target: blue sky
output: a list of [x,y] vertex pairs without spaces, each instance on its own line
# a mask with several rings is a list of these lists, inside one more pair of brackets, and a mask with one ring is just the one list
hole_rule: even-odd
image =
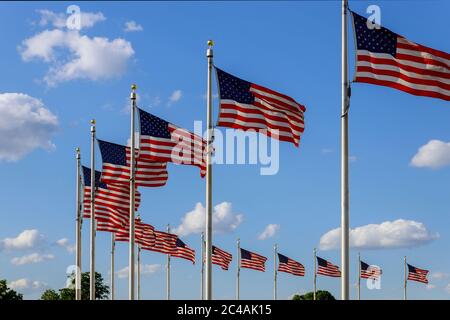
[[[192,129],[194,120],[205,120],[206,64],[206,40],[215,39],[215,65],[238,76],[292,96],[307,107],[305,132],[299,149],[288,143],[280,143],[280,171],[274,176],[261,176],[257,165],[218,165],[214,167],[214,204],[231,203],[224,210],[228,219],[222,225],[228,232],[214,235],[215,244],[234,254],[236,238],[241,237],[241,246],[269,257],[266,274],[244,269],[241,274],[241,298],[272,299],[273,244],[278,243],[280,252],[303,263],[307,269],[304,279],[283,274],[279,276],[279,297],[285,299],[294,293],[312,290],[313,247],[318,246],[322,236],[340,225],[340,1],[264,2],[109,2],[33,2],[0,4],[0,32],[1,44],[0,108],[3,120],[12,117],[16,126],[12,129],[0,120],[0,174],[3,178],[0,261],[0,278],[17,281],[16,286],[29,299],[37,298],[46,287],[59,289],[65,285],[66,268],[74,262],[74,255],[64,248],[65,244],[73,245],[75,238],[75,147],[81,147],[83,163],[89,165],[89,119],[96,118],[98,138],[124,144],[129,136],[129,115],[126,111],[131,83],[137,83],[141,107],[180,126]],[[350,205],[350,224],[352,228],[387,222],[376,229],[374,237],[384,240],[386,227],[395,240],[374,249],[353,248],[351,252],[351,280],[356,283],[358,250],[366,262],[383,267],[382,290],[363,290],[363,299],[398,299],[402,298],[403,256],[407,255],[410,263],[432,271],[431,287],[411,282],[408,289],[410,299],[448,299],[450,295],[450,250],[448,185],[450,180],[449,129],[450,108],[446,101],[414,96],[388,88],[353,83],[350,117]],[[383,25],[415,42],[450,53],[447,22],[450,4],[444,1],[350,1],[351,8],[362,15],[370,4],[380,5]],[[193,211],[198,202],[204,203],[205,184],[195,167],[169,165],[169,183],[162,189],[141,189],[143,197],[140,213],[144,220],[162,230],[167,223],[178,227],[186,213]],[[199,299],[200,265],[173,259],[172,298]],[[94,23],[71,36],[57,24],[69,4],[78,4],[83,12],[91,12]],[[157,270],[142,277],[142,294],[144,299],[162,299],[165,295],[165,273]],[[214,298],[234,298],[235,265],[227,273],[214,266]],[[97,269],[108,279],[110,234],[99,233],[97,239]],[[340,280],[319,276],[318,286],[340,297]],[[165,256],[145,251],[142,262],[147,265],[165,265]],[[117,244],[117,271],[127,266],[127,245]],[[88,220],[83,225],[83,268],[88,271]],[[320,249],[318,255],[340,265],[340,251]],[[281,226],[273,237],[259,241],[258,236],[270,223]],[[352,32],[349,26],[349,77],[353,76],[354,54]],[[127,297],[127,278],[117,278],[117,295],[119,299]],[[199,252],[200,234],[189,234],[182,239]],[[24,104],[41,107],[39,115],[7,111],[22,110]],[[8,247],[4,239],[17,237],[22,231],[38,229],[25,235]],[[143,28],[139,31],[125,31],[126,23],[132,21]],[[413,166],[411,162],[422,145],[424,153]],[[228,223],[239,220],[236,215],[242,215],[242,222],[234,229]],[[36,254],[22,264],[12,259]],[[27,48],[26,39],[40,39]],[[19,149],[9,141],[18,141],[25,146]],[[440,140],[433,149],[430,140]],[[102,158],[97,154],[98,170]]]

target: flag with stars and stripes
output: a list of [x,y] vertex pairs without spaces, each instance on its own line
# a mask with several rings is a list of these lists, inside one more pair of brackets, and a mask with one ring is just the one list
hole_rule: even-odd
[[171,256],[185,259],[191,261],[194,265],[195,263],[195,250],[187,246],[182,240],[177,237],[176,242],[176,248],[173,253],[170,254]]
[[432,97],[450,101],[450,54],[415,43],[379,25],[367,26],[371,23],[364,17],[352,12],[357,51],[355,82],[360,82],[391,87],[415,95]]
[[[110,220],[119,225],[126,225],[129,218],[130,196],[129,187],[122,185],[117,185],[107,184],[101,181],[101,172],[95,170],[95,184],[96,188],[95,193],[95,217]],[[91,196],[91,170],[84,166],[82,166],[83,178],[83,195],[84,193],[83,202],[84,210],[82,215],[86,218],[90,218]],[[135,211],[139,208],[141,195],[136,189],[135,200]]]
[[218,265],[224,270],[228,270],[230,262],[232,261],[232,255],[229,253],[213,245],[212,248],[212,264],[214,264]]
[[247,250],[240,248],[240,267],[243,268],[247,268],[259,271],[265,272],[265,263],[267,259],[267,258],[263,256]]
[[317,270],[317,274],[320,275],[328,276],[333,277],[341,277],[341,273],[338,266],[337,266],[326,260],[319,257],[316,257],[318,266]]
[[303,265],[302,264],[279,253],[278,254],[278,261],[279,259],[278,270],[280,272],[284,272],[289,273],[296,276],[304,276],[305,274],[305,269]]
[[[127,147],[121,145],[100,140],[98,142],[103,162],[101,180],[106,183],[111,184],[124,184],[129,185],[130,181],[130,152],[131,148]],[[136,157],[135,176],[136,186],[151,187],[160,187],[165,185],[168,178],[168,174],[165,162],[154,162],[150,160],[140,158],[139,155],[138,150],[136,150]]]
[[[154,228],[152,225],[144,223],[140,218],[135,218],[135,242],[143,246],[155,246],[155,237]],[[129,225],[124,226],[116,226],[115,236],[115,240],[123,242],[129,242]],[[100,221],[99,226],[103,228],[103,225]],[[105,231],[104,229],[100,231]]]
[[207,149],[207,142],[200,136],[178,127],[166,121],[143,110],[138,108],[140,126],[139,145],[139,157],[142,159],[149,159],[153,161],[168,162],[172,162],[178,164],[198,166],[200,169],[201,176],[204,177],[206,173],[206,160],[205,153]]
[[177,244],[176,246],[177,240],[178,238],[176,234],[173,234],[165,232],[154,230],[155,242],[153,246],[149,246],[143,245],[141,248],[145,250],[153,251],[162,253],[171,255],[169,254],[175,253],[177,249]]
[[382,270],[378,266],[370,265],[362,261],[360,261],[360,277],[364,279],[379,279],[382,273]]
[[408,275],[407,279],[410,280],[419,282],[423,283],[428,284],[428,281],[427,276],[429,272],[428,270],[421,269],[408,264],[407,263],[408,271]]
[[227,127],[244,130],[255,130],[282,141],[292,142],[295,146],[299,146],[300,138],[304,130],[304,113],[307,109],[290,97],[272,90],[238,78],[216,67],[217,76],[219,88],[220,104],[218,126]]

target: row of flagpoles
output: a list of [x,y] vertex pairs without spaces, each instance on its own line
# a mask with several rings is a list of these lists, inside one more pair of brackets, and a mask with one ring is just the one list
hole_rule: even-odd
[[[91,146],[90,169],[81,166],[79,149],[77,152],[77,185],[76,262],[78,269],[76,275],[76,298],[80,300],[81,266],[81,231],[82,213],[91,219],[90,230],[90,298],[95,300],[95,237],[98,219],[102,229],[112,232],[111,265],[114,265],[114,244],[119,231],[127,237],[129,244],[129,299],[135,299],[136,284],[136,241],[139,261],[141,249],[162,252],[168,248],[157,248],[157,242],[166,237],[184,244],[178,237],[170,238],[170,228],[167,233],[156,231],[151,225],[146,225],[152,235],[146,240],[141,233],[136,233],[136,220],[141,229],[142,223],[136,212],[140,202],[140,194],[137,190],[138,186],[156,187],[164,185],[167,179],[166,162],[199,166],[202,177],[206,176],[206,211],[204,251],[204,266],[202,270],[202,294],[205,300],[212,300],[212,262],[213,257],[212,234],[212,159],[213,145],[212,76],[215,71],[219,88],[220,104],[217,126],[246,130],[253,129],[279,140],[293,143],[297,147],[304,129],[304,117],[305,107],[290,97],[275,91],[238,78],[214,66],[212,41],[208,41],[207,55],[207,140],[136,107],[136,85],[132,86],[130,98],[131,103],[130,144],[129,148],[96,139],[96,124],[94,119],[91,124]],[[349,299],[349,216],[348,125],[350,98],[350,83],[348,77],[347,28],[348,12],[352,13],[357,51],[357,60],[355,81],[392,87],[412,94],[450,100],[450,91],[447,82],[450,72],[450,54],[416,44],[384,28],[369,28],[369,20],[349,11],[347,0],[342,0],[342,42],[341,125],[341,268],[341,299]],[[96,140],[100,146],[103,162],[102,172],[95,171],[95,146]],[[163,181],[155,184],[145,180],[156,169],[159,180],[163,175]],[[136,111],[139,116],[139,142],[135,140]],[[167,282],[170,282],[170,252],[167,256]],[[239,271],[237,272],[236,297],[239,298]],[[83,179],[85,186],[82,202],[81,185]],[[245,250],[238,252],[240,261]],[[169,289],[166,297],[171,298]],[[140,291],[138,280],[138,297]]]

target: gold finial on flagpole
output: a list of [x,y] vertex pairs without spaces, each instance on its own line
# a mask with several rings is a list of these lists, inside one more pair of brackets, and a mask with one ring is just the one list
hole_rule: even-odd
[[137,85],[136,84],[132,84],[131,87],[131,88],[134,92],[137,88]]
[[90,120],[90,123],[93,125],[97,124],[96,123],[96,121],[97,120],[94,119]]
[[208,40],[207,45],[210,47],[212,47],[214,44],[213,40]]

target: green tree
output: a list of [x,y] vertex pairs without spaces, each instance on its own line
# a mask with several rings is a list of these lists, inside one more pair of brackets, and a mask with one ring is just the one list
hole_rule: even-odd
[[23,295],[8,287],[7,282],[6,280],[0,280],[0,300],[23,300]]
[[[335,300],[335,297],[329,292],[325,290],[318,290],[316,293],[316,300]],[[312,292],[308,292],[308,293],[301,295],[296,294],[296,295],[293,296],[292,300],[313,300],[314,296],[314,293]]]
[[60,300],[60,295],[55,290],[51,289],[46,289],[41,296],[40,300]]

